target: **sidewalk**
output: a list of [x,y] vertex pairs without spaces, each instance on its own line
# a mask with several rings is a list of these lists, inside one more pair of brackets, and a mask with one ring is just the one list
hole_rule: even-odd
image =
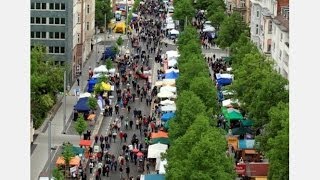
[[[40,133],[37,139],[33,143],[37,145],[31,156],[31,180],[38,180],[38,177],[46,163],[48,159],[48,142],[43,142],[43,138],[47,137],[48,130],[46,130],[45,133]],[[66,135],[62,134],[63,128],[64,105],[61,105],[57,112],[52,120],[51,127],[52,136],[59,136],[60,141],[67,141],[70,139],[70,135]],[[101,57],[101,53],[96,56],[96,51],[95,53],[96,48],[94,47],[90,57],[84,66],[82,70],[82,76],[80,79],[80,83],[81,91],[82,93],[87,85],[88,75],[88,71],[90,65],[93,69],[96,65],[96,57],[97,57]],[[66,122],[71,115],[73,111],[73,107],[77,101],[77,96],[66,96]],[[78,88],[76,81],[70,89],[69,94],[74,94],[74,90]],[[79,139],[79,136],[76,137]]]

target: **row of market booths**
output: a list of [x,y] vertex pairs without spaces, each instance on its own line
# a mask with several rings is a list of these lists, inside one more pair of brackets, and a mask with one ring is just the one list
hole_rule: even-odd
[[235,167],[237,172],[238,176],[243,177],[254,180],[266,180],[267,178],[269,164],[263,160],[263,156],[256,150],[255,145],[255,132],[253,128],[253,121],[243,116],[241,109],[241,103],[238,99],[234,98],[235,91],[226,90],[228,85],[232,84],[234,79],[234,75],[230,73],[232,69],[231,67],[227,67],[228,71],[224,73],[219,73],[215,74],[216,85],[218,92],[218,98],[221,105],[221,114],[218,120],[219,124],[228,132],[227,138],[228,146],[228,154],[235,159],[236,163]]
[[108,77],[114,77],[115,73],[115,69],[114,68],[107,70],[106,65],[102,65],[98,67],[97,67],[93,70],[94,74],[93,75],[88,81],[87,92],[78,94],[78,102],[74,105],[74,111],[73,120],[76,121],[79,115],[84,115],[84,118],[92,122],[96,117],[95,113],[94,112],[90,112],[91,110],[88,102],[90,97],[95,97],[94,94],[94,89],[98,86],[101,91],[103,91],[103,92],[102,96],[98,94],[97,102],[99,107],[101,111],[103,110],[105,105],[105,101],[102,99],[108,97],[112,97],[111,94],[114,90],[114,85],[111,84],[106,82],[99,82],[99,78],[103,76]]
[[[70,158],[69,165],[67,167],[64,159],[64,158],[62,155],[58,157],[57,156],[56,162],[55,164],[57,168],[61,169],[63,171],[67,171],[64,173],[68,176],[66,177],[79,177],[80,169],[84,170],[86,165],[85,161],[89,159],[89,149],[91,145],[91,140],[80,140],[79,145],[80,146],[77,146],[73,145],[68,142],[63,143],[62,149],[62,153],[64,151],[65,145],[69,145],[68,144],[72,146],[72,151],[74,156]],[[94,155],[96,155],[97,151],[96,152],[95,150]],[[68,169],[66,169],[66,167],[70,168]]]
[[[157,172],[157,174],[149,174],[141,175],[141,179],[148,180],[152,180],[165,179],[165,166],[167,163],[167,159],[161,160],[161,154],[166,152],[166,151],[170,145],[169,139],[167,131],[170,128],[168,123],[175,115],[176,109],[176,105],[175,100],[177,96],[177,90],[175,84],[176,84],[176,80],[179,76],[179,70],[176,68],[168,68],[168,66],[164,65],[163,70],[161,75],[162,79],[156,82],[154,88],[157,88],[157,98],[155,102],[154,107],[158,107],[158,113],[157,124],[161,124],[161,127],[159,131],[151,134],[150,144],[148,148],[148,154],[147,158],[151,159],[155,164],[155,169]],[[168,60],[163,62],[168,64],[168,61],[175,59],[175,60],[179,57],[179,53],[176,51],[167,51],[164,58]]]

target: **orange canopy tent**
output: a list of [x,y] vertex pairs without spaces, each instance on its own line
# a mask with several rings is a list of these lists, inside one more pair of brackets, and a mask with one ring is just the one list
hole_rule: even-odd
[[168,138],[168,133],[161,131],[157,132],[159,133],[151,133],[151,139],[158,138]]
[[91,140],[80,140],[79,146],[91,146]]
[[[80,157],[76,156],[71,159],[69,164],[71,165],[69,166],[79,166],[81,160]],[[59,165],[65,165],[65,162],[63,157],[61,156],[59,157],[58,158],[56,162],[57,167]]]

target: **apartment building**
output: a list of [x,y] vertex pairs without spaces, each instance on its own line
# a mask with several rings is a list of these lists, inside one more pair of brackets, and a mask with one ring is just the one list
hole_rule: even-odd
[[230,14],[234,12],[238,12],[242,15],[243,19],[246,24],[250,24],[251,16],[251,12],[250,7],[251,9],[251,4],[250,0],[225,0],[225,1],[227,12],[228,13]]
[[71,82],[75,79],[88,55],[91,50],[91,42],[94,32],[94,28],[95,0],[31,0],[31,48],[35,45],[40,44],[45,46],[47,52],[57,64],[66,65],[70,65],[70,73],[68,73],[68,81]]
[[275,61],[276,67],[275,67],[278,72],[284,77],[288,79],[289,79],[289,7],[287,6],[283,6],[279,12],[278,10],[278,14],[277,16],[273,18],[273,22],[272,27],[273,25],[272,40],[272,49],[271,53],[272,57]]

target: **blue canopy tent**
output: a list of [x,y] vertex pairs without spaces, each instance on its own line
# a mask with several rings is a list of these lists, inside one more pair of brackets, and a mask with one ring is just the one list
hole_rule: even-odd
[[111,47],[106,47],[106,48],[102,56],[101,60],[105,60],[109,58],[112,60],[114,60],[116,57],[116,55],[113,49],[116,47],[113,46],[109,46]]
[[88,97],[83,97],[85,98],[80,98],[77,103],[74,107],[75,110],[79,112],[89,112],[90,110],[89,106],[88,105]]
[[146,175],[141,175],[141,180],[165,180],[165,175],[163,174],[144,174]]
[[177,79],[179,75],[179,74],[173,71],[170,72],[165,74],[165,79]]
[[90,93],[94,91],[94,87],[97,82],[97,79],[95,78],[91,78],[93,79],[88,80],[88,90],[86,90]]
[[232,79],[230,78],[231,79],[227,78],[219,78],[221,79],[217,79],[216,82],[217,82],[219,86],[223,86],[230,85],[232,83]]
[[167,121],[174,117],[175,115],[175,113],[169,112],[170,113],[165,113],[161,116],[161,120],[163,121]]
[[243,140],[239,140],[239,149],[254,149],[255,144],[255,140],[253,139],[241,139]]

